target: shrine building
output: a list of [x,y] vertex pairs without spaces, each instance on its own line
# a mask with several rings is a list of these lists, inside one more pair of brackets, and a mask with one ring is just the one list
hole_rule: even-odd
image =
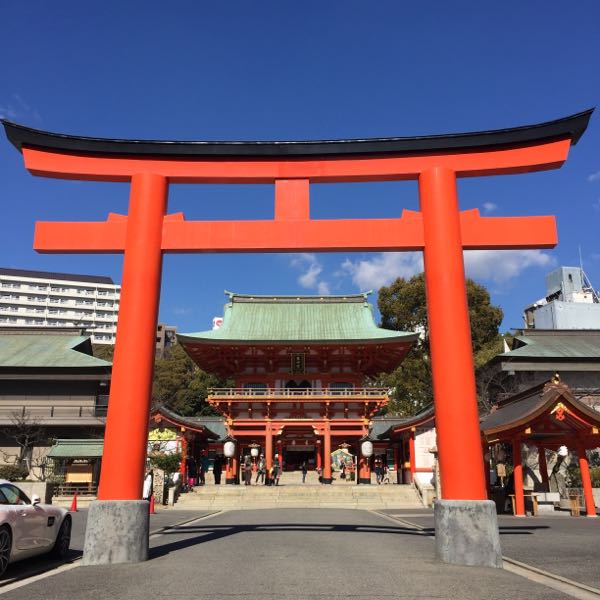
[[[332,483],[331,454],[340,447],[348,448],[351,454],[360,456],[360,443],[369,437],[373,418],[389,402],[389,390],[368,385],[368,381],[399,366],[419,334],[388,330],[377,327],[367,293],[342,296],[252,296],[227,292],[228,298],[221,327],[208,331],[179,335],[178,340],[200,369],[232,381],[234,387],[211,390],[206,401],[223,415],[228,439],[236,440],[236,456],[229,462],[226,480],[232,484],[237,476],[240,457],[251,453],[251,448],[260,447],[270,469],[275,453],[280,457],[285,470],[291,470],[306,462],[310,469],[322,469],[322,483]],[[211,434],[198,422],[196,428],[189,419],[180,418],[163,410],[154,415],[155,422],[162,419],[179,426],[181,431],[194,430],[209,445]],[[365,457],[358,464],[358,482],[370,483],[372,461]],[[396,463],[411,464],[401,449],[396,451]]]

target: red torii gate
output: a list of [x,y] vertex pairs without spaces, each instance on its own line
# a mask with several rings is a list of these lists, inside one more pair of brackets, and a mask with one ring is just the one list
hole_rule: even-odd
[[[523,173],[558,168],[566,160],[571,143],[575,144],[586,129],[592,110],[558,120],[531,126],[485,132],[406,138],[295,142],[164,142],[98,139],[48,133],[3,121],[8,139],[22,152],[26,168],[34,175],[77,180],[132,182],[128,216],[111,215],[101,223],[36,223],[34,248],[41,252],[124,253],[122,290],[99,495],[101,501],[140,500],[145,462],[156,327],[164,252],[424,251],[438,447],[444,500],[482,501],[486,499],[463,259],[463,249],[552,248],[557,242],[554,217],[481,217],[477,210],[459,212],[456,178]],[[406,211],[398,219],[313,220],[309,213],[309,183],[386,181],[419,180],[420,212]],[[273,183],[275,187],[275,219],[260,221],[186,221],[182,214],[167,214],[168,185],[174,183]]]

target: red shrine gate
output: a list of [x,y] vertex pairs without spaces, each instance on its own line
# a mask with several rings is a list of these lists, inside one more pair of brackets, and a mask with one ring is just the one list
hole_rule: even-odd
[[[36,224],[35,249],[42,252],[124,252],[124,263],[121,300],[99,496],[101,500],[133,500],[141,498],[154,354],[154,338],[158,311],[163,252],[424,251],[438,448],[444,500],[483,500],[487,498],[480,437],[463,259],[463,249],[553,248],[557,241],[554,217],[483,218],[476,210],[460,212],[456,186],[456,178],[523,173],[559,168],[566,159],[571,144],[576,143],[587,127],[592,110],[548,123],[495,131],[423,137],[311,142],[155,142],[99,139],[50,134],[3,121],[8,138],[23,154],[26,168],[34,175],[77,180],[132,182],[128,216],[111,215],[102,223],[40,223]],[[419,180],[420,212],[405,211],[398,219],[313,220],[308,212],[310,183],[383,181]],[[273,183],[275,187],[275,219],[267,221],[187,222],[182,214],[167,214],[168,185],[178,183]]]

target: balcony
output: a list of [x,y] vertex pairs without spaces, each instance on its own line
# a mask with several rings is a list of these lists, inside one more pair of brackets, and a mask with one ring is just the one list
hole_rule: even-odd
[[326,388],[318,389],[304,388],[288,389],[256,388],[252,389],[240,388],[214,388],[209,390],[207,398],[208,402],[243,402],[280,401],[318,403],[325,401],[338,402],[360,402],[364,401],[375,402],[388,398],[389,388],[350,388],[346,389]]
[[44,425],[83,425],[87,424],[104,425],[107,411],[107,406],[99,402],[96,406],[92,405],[55,405],[43,403],[22,405],[7,405],[3,404],[0,408],[0,425],[20,427],[27,426],[34,427]]

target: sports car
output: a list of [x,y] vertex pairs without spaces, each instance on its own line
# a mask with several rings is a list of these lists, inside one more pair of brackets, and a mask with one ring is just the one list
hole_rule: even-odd
[[57,558],[64,558],[68,553],[70,542],[72,521],[68,511],[62,508],[41,503],[39,496],[33,494],[31,500],[16,484],[0,479],[0,578],[9,564],[26,558],[45,553],[50,553]]

